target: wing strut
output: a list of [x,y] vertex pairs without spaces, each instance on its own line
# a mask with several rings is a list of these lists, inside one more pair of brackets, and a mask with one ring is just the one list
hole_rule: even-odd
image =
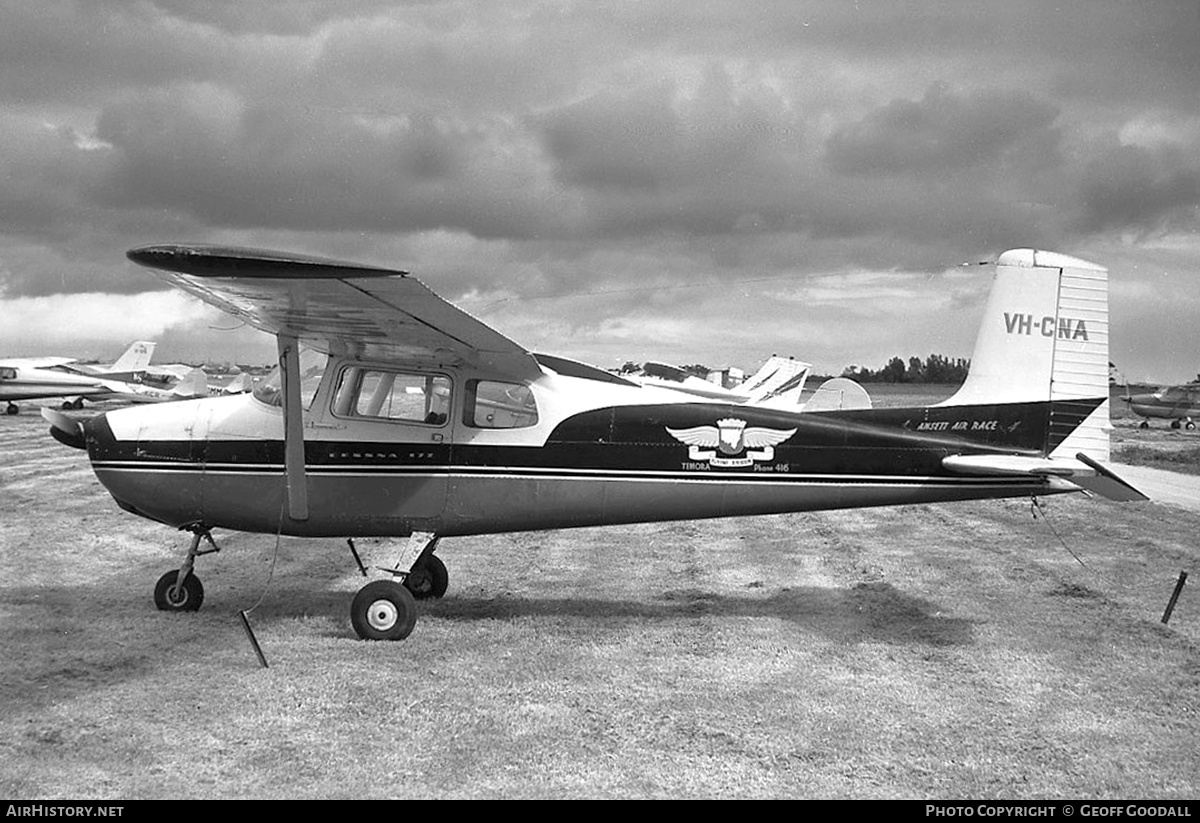
[[298,341],[296,337],[282,334],[277,334],[277,346],[282,377],[283,401],[286,488],[288,501],[288,512],[291,519],[301,521],[308,519],[307,486],[305,460]]

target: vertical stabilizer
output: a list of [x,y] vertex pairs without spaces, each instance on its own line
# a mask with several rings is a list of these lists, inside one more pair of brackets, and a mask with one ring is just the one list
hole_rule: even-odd
[[193,368],[173,388],[170,393],[180,398],[200,398],[209,396],[209,390],[206,373],[201,368]]
[[145,371],[149,364],[157,343],[150,341],[137,341],[132,344],[108,370],[112,373],[129,373]]
[[747,396],[749,403],[787,410],[794,410],[799,407],[802,393],[812,364],[789,358],[772,355],[757,372],[741,384],[736,391]]
[[1081,452],[1095,460],[1108,460],[1109,453],[1107,269],[1095,264],[1061,254],[1030,249],[1007,250],[997,261],[995,277],[973,354],[969,374],[962,388],[942,406],[1052,401],[1048,449],[1052,456],[1074,456]]

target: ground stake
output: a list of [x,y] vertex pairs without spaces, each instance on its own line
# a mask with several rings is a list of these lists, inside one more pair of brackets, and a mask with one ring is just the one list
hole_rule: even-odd
[[1188,576],[1186,571],[1181,571],[1173,593],[1165,610],[1161,620],[1162,624],[1167,624],[1186,581]]
[[243,627],[262,667],[267,668],[268,664],[259,644],[256,639],[247,617],[247,612],[243,609],[239,614]]

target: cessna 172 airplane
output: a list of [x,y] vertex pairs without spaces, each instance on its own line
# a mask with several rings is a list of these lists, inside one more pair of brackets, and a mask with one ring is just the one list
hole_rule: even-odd
[[112,366],[105,367],[82,364],[71,358],[54,357],[11,359],[0,361],[0,400],[7,400],[6,414],[14,415],[20,412],[15,400],[39,399],[64,397],[63,408],[82,408],[82,397],[102,398],[111,395],[116,385],[136,381],[146,370],[156,345],[149,341],[135,341]]
[[1162,387],[1152,393],[1128,395],[1123,398],[1129,405],[1132,412],[1144,418],[1139,427],[1144,429],[1149,427],[1149,419],[1154,418],[1169,419],[1171,428],[1177,429],[1182,426],[1190,430],[1196,427],[1193,417],[1200,416],[1200,382]]
[[193,570],[197,556],[217,550],[209,531],[217,528],[312,537],[407,536],[388,578],[367,583],[352,600],[351,623],[361,638],[397,640],[409,636],[417,617],[415,599],[443,596],[449,576],[435,549],[444,537],[528,530],[1091,491],[1120,501],[1146,498],[1108,470],[1108,341],[1107,270],[1064,255],[1022,248],[1001,255],[967,380],[953,398],[932,407],[794,411],[701,397],[636,383],[569,359],[532,353],[448,303],[405,272],[269,252],[201,246],[162,245],[135,249],[127,255],[167,281],[277,337],[278,372],[248,394],[110,411],[83,423],[47,408],[55,439],[88,451],[95,473],[122,509],[194,533],[181,567],[162,575],[154,594],[162,610],[199,609],[204,591]]

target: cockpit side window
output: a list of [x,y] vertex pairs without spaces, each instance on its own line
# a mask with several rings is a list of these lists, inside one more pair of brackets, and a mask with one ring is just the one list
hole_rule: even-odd
[[365,366],[351,365],[342,370],[334,397],[333,412],[335,416],[350,418],[369,418],[388,421],[425,424],[441,426],[449,421],[452,382],[446,376],[396,371]]
[[5,367],[0,367],[0,380],[7,380],[16,379],[17,375],[17,372],[15,368]]
[[533,394],[528,385],[485,380],[470,380],[467,384],[467,398],[464,407],[464,424],[475,428],[490,429],[513,429],[534,426],[538,421],[538,411]]
[[[301,405],[306,410],[310,408],[328,364],[328,355],[324,352],[307,346],[303,342],[300,344],[299,369],[301,384]],[[264,379],[255,385],[252,393],[255,398],[269,405],[282,407],[283,402],[282,379],[282,369],[277,365]]]

